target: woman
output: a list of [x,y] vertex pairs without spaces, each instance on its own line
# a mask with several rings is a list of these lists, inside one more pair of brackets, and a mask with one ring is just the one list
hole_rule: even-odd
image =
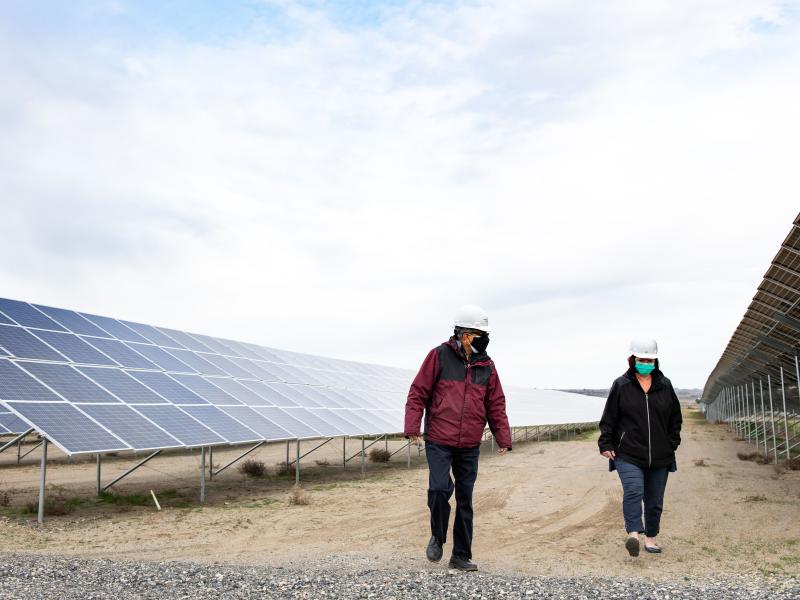
[[655,540],[658,534],[668,473],[676,471],[675,452],[679,445],[682,420],[679,403],[671,383],[659,369],[656,340],[638,339],[630,343],[629,371],[613,382],[600,423],[601,434],[598,442],[600,453],[609,460],[609,470],[617,469],[623,488],[623,515],[628,536],[625,546],[631,556],[638,556],[640,549],[639,534],[645,533],[644,547],[647,552],[660,554],[661,548]]

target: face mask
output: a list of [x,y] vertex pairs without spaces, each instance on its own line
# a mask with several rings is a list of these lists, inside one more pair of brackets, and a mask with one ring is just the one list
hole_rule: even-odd
[[486,351],[489,343],[489,339],[488,335],[484,335],[477,337],[473,338],[471,345],[473,349],[476,354],[480,354]]
[[641,363],[637,361],[635,365],[636,372],[642,375],[648,375],[652,373],[655,368],[655,363]]

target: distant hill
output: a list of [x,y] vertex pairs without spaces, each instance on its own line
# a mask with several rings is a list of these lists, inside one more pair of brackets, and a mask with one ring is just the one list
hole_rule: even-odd
[[[679,400],[689,400],[694,401],[702,395],[702,390],[698,388],[675,388],[676,395],[678,396]],[[601,389],[587,389],[564,389],[558,390],[567,392],[599,397],[608,397],[609,388]]]

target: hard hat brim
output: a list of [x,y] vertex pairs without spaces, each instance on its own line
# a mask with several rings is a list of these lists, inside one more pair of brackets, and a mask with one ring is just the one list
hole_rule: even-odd
[[658,359],[658,354],[639,352],[633,352],[633,356],[638,357],[636,358],[653,359]]

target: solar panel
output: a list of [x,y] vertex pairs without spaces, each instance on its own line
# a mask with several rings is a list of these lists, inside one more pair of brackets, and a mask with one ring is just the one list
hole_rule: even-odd
[[165,350],[184,363],[192,367],[197,372],[208,375],[218,375],[225,376],[227,373],[206,360],[200,355],[192,351],[173,349],[170,348]]
[[[143,385],[126,372],[115,368],[87,367],[77,367],[78,370],[127,404],[167,404],[168,401]],[[133,372],[137,375],[144,372]]]
[[20,434],[31,429],[30,425],[25,422],[0,404],[0,429],[5,430],[5,433]]
[[207,401],[192,391],[165,374],[164,373],[147,371],[131,371],[129,374],[137,380],[166,399],[175,404],[186,405],[203,404],[207,404]]
[[346,432],[336,427],[331,421],[327,421],[318,414],[314,413],[312,409],[302,408],[286,408],[282,411],[295,418],[299,422],[311,427],[315,431],[327,437],[334,437],[346,435]]
[[227,394],[221,389],[210,383],[211,380],[207,380],[197,375],[191,375],[173,374],[171,377],[210,403],[220,405],[237,405],[242,403]]
[[119,403],[119,400],[98,386],[71,366],[64,364],[42,363],[19,361],[16,366],[21,367],[34,376],[65,399],[72,402],[99,403]]
[[302,439],[310,439],[319,437],[323,434],[302,422],[298,420],[292,415],[277,407],[254,407],[253,409],[293,435],[291,437]]
[[80,405],[81,410],[105,427],[112,431],[132,448],[139,450],[147,450],[178,447],[182,446],[181,442],[135,411],[130,406],[122,405]]
[[348,436],[367,435],[375,432],[366,427],[361,426],[348,419],[347,411],[328,409],[310,409],[311,412],[320,419],[331,424]]
[[276,406],[291,407],[299,406],[298,402],[281,392],[277,385],[286,385],[270,382],[257,382],[253,384],[243,380],[241,383],[263,396],[272,404]]
[[162,327],[156,327],[157,330],[165,334],[169,337],[180,343],[184,348],[195,351],[206,352],[212,352],[212,350],[185,332],[173,329]]
[[74,334],[70,333],[55,332],[40,330],[35,331],[36,336],[54,348],[72,362],[76,363],[87,364],[117,366],[116,362],[93,347]]
[[225,356],[237,356],[237,353],[217,339],[210,336],[193,333],[191,335],[209,348],[213,352]]
[[235,380],[224,378],[211,378],[207,380],[217,387],[222,389],[227,394],[235,398],[241,403],[249,405],[271,405],[260,396],[251,390]]
[[0,345],[13,356],[21,358],[25,358],[56,361],[65,361],[66,358],[30,333],[21,327],[9,325],[0,325]]
[[184,411],[222,436],[232,443],[236,443],[253,442],[261,440],[262,436],[231,416],[214,406],[207,405],[205,406],[191,406],[181,407]]
[[0,324],[14,324],[14,322],[1,313],[0,314]]
[[243,406],[239,407],[226,407],[225,412],[229,414],[255,431],[265,439],[278,441],[279,440],[294,439],[296,436],[278,425],[263,415],[256,412],[253,408]]
[[153,344],[160,346],[178,348],[182,349],[184,346],[159,330],[152,326],[123,320],[118,321],[140,335]]
[[0,299],[0,310],[5,315],[20,325],[38,328],[65,331],[63,327],[32,306],[24,302],[14,300]]
[[219,368],[227,375],[240,378],[256,378],[253,374],[243,369],[225,357],[217,355],[205,354],[201,356],[207,361],[210,362]]
[[244,344],[233,340],[223,339],[218,339],[221,343],[235,351],[238,355],[244,358],[255,359],[260,359],[259,355],[250,349]]
[[176,406],[170,405],[141,405],[136,407],[136,410],[164,429],[186,446],[214,445],[223,443],[227,441],[186,413]]
[[138,334],[115,319],[86,313],[78,313],[119,340],[147,343],[149,341]]
[[49,307],[40,305],[33,305],[39,310],[43,312],[73,333],[77,334],[101,337],[112,337],[110,334],[104,331],[74,311],[58,308]]
[[250,371],[257,375],[259,379],[270,382],[273,381],[282,381],[281,377],[277,373],[273,368],[275,365],[261,361],[250,361],[246,368]]
[[8,406],[19,414],[26,420],[34,424],[39,432],[69,454],[89,452],[112,452],[132,449],[130,447],[84,414],[71,404],[66,402],[57,403],[39,402],[7,402]]
[[146,369],[158,369],[159,367],[120,341],[110,339],[86,337],[83,339],[124,367]]
[[145,357],[164,371],[169,371],[185,373],[196,373],[196,370],[176,358],[160,347],[148,344],[131,343],[126,344],[131,348]]
[[46,401],[61,401],[59,397],[11,361],[7,359],[0,359],[0,400]]

